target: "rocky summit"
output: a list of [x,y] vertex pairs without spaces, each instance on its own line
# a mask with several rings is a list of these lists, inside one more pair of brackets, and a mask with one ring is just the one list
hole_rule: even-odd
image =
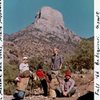
[[[5,43],[3,44],[6,45],[8,43],[12,44],[18,48],[16,49],[19,51],[15,51],[18,52],[17,56],[17,58],[19,58],[25,55],[32,57],[37,57],[41,56],[42,57],[46,57],[46,58],[50,56],[51,55],[50,52],[51,48],[55,46],[59,47],[59,50],[60,48],[62,53],[67,55],[73,53],[75,48],[76,48],[78,42],[81,41],[81,38],[75,34],[75,33],[64,26],[63,15],[58,11],[50,7],[44,7],[38,11],[35,17],[35,21],[31,24],[22,30],[18,32],[14,33],[10,35],[5,35],[4,38]],[[7,55],[10,51],[15,49],[12,45],[8,50],[8,46],[5,46],[4,51],[5,49],[5,55]],[[15,56],[17,55],[12,55]]]

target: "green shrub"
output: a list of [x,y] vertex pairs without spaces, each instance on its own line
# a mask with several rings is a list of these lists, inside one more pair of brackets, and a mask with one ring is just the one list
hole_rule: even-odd
[[4,66],[4,93],[7,94],[11,94],[13,92],[15,88],[14,81],[18,74],[18,70],[17,66],[13,65],[12,65],[5,63]]
[[71,58],[70,63],[72,64],[73,68],[74,69],[79,71],[83,68],[88,69],[93,69],[94,63],[93,65],[94,55],[93,57],[94,53],[93,42],[92,41],[88,41],[84,40],[80,42],[75,52],[75,53]]

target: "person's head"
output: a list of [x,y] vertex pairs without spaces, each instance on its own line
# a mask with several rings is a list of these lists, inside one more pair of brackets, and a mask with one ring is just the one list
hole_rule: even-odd
[[53,48],[53,52],[56,56],[58,53],[59,49],[55,47]]
[[40,62],[38,65],[38,69],[43,69],[43,62]]
[[68,69],[65,73],[65,77],[68,81],[71,77],[71,71],[69,70]]
[[28,57],[23,57],[23,63],[28,63]]
[[51,78],[54,79],[56,78],[56,73],[54,72],[51,73]]

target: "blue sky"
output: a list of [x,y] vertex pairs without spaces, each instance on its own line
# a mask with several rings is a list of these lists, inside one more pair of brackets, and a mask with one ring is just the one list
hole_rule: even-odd
[[38,10],[45,6],[49,6],[60,11],[63,14],[65,26],[69,28],[69,29],[73,31],[78,35],[82,37],[89,37],[93,36],[93,31],[94,26],[93,25],[94,20],[93,13],[94,15],[93,8],[94,8],[93,1],[95,0],[5,0],[4,5],[4,33],[10,34],[13,33],[17,32],[31,24],[35,20],[35,16]]

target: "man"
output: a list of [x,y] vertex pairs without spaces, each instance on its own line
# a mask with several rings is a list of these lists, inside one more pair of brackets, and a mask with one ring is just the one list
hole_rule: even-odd
[[28,83],[30,76],[30,72],[28,62],[28,57],[23,57],[23,61],[22,62],[19,66],[19,74],[16,80],[17,82],[17,87],[14,95],[15,99],[19,100],[24,98],[26,88],[27,88]]
[[28,57],[23,57],[23,60],[19,67],[20,73],[22,73],[26,70],[29,70],[28,59]]
[[62,95],[65,96],[69,97],[73,95],[74,94],[76,90],[74,86],[75,85],[75,81],[71,78],[71,71],[69,70],[68,69],[65,73],[65,77],[64,81],[62,81],[61,89],[62,91]]
[[62,65],[63,61],[62,56],[59,55],[59,49],[55,47],[54,49],[53,47],[53,56],[51,58],[51,72],[54,72],[57,76],[59,74],[60,70],[62,67]]
[[48,87],[46,77],[47,77],[44,71],[43,70],[43,64],[41,63],[38,64],[38,70],[37,68],[36,74],[39,78],[43,89],[44,94],[42,95],[47,96],[48,96]]

